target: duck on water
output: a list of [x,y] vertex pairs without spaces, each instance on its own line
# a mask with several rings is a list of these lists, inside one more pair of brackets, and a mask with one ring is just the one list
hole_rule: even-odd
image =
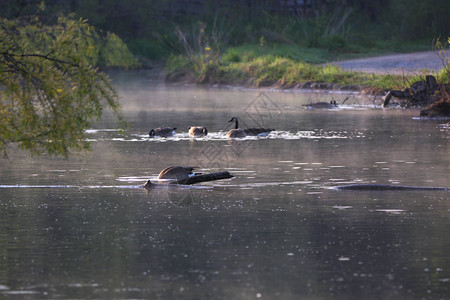
[[[233,178],[234,176],[227,171],[223,171],[219,172],[202,174],[203,173],[193,173],[193,170],[197,167],[183,166],[172,166],[162,170],[158,175],[158,179],[162,179],[167,180],[169,184],[176,184],[189,185],[201,182],[211,181],[225,179]],[[149,179],[143,187],[147,189],[151,188],[154,184]]]
[[245,129],[239,128],[239,125],[237,117],[233,117],[227,122],[234,122],[235,124],[235,128],[230,130],[227,134],[228,139],[229,138],[242,138],[248,136],[262,136],[260,137],[266,136],[272,131],[276,130],[275,129],[269,128],[247,128]]
[[203,137],[207,135],[208,133],[208,131],[206,127],[202,126],[192,126],[190,127],[189,128],[189,132],[188,132],[190,137]]
[[174,135],[177,128],[175,127],[158,127],[160,128],[155,128],[150,130],[149,133],[149,137],[153,138],[154,137],[169,137]]

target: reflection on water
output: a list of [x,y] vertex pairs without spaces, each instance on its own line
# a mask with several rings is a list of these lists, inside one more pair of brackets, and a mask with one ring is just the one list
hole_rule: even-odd
[[[201,88],[189,86],[167,86],[131,72],[124,83],[119,83],[125,114],[133,127],[124,132],[117,131],[115,121],[108,115],[88,133],[93,150],[64,159],[44,157],[32,158],[19,151],[11,151],[9,159],[1,161],[0,204],[0,298],[13,299],[56,298],[247,299],[446,299],[450,293],[449,191],[337,191],[329,188],[338,185],[359,183],[425,186],[450,186],[449,129],[445,122],[413,119],[417,112],[398,110],[382,110],[357,94],[215,88]],[[199,172],[230,171],[236,178],[190,186],[166,185],[159,181],[149,192],[141,187],[148,179],[155,180],[160,171],[170,165],[196,165]],[[227,122],[231,116],[238,116],[242,127],[272,127],[277,129],[267,137],[230,140],[225,136],[231,125]],[[311,102],[336,100],[339,104],[348,97],[345,105],[335,110],[306,110],[302,105]],[[178,127],[175,137],[149,139],[148,129],[160,126]],[[187,127],[195,125],[207,126],[209,133],[205,138],[188,138]]]

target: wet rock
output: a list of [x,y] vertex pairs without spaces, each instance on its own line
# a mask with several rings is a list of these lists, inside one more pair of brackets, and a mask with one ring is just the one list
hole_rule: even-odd
[[390,90],[391,96],[401,99],[405,99],[411,97],[411,95],[408,89],[403,90],[405,91],[395,90]]
[[439,89],[439,86],[435,77],[431,75],[427,75],[426,78],[426,86],[428,90],[429,93],[431,93]]
[[410,90],[413,94],[426,93],[427,88],[426,87],[426,83],[423,81],[416,81],[411,85]]
[[432,104],[421,110],[420,115],[420,116],[424,116],[432,118],[439,117],[450,117],[450,99],[445,99],[445,97],[440,100]]

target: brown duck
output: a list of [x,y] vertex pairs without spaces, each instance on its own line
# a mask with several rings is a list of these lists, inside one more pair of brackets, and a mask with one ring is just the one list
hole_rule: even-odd
[[193,126],[189,127],[189,136],[192,137],[203,137],[207,135],[208,133],[208,131],[206,127],[202,126]]

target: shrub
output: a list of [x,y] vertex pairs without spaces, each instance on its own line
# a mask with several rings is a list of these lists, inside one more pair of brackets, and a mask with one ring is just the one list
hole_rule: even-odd
[[229,49],[222,57],[222,61],[225,63],[232,63],[241,62],[242,60],[240,53],[235,49]]
[[138,65],[137,61],[127,47],[119,37],[113,33],[108,32],[106,37],[100,49],[99,62],[99,66],[114,67],[121,67],[130,68],[135,67]]

